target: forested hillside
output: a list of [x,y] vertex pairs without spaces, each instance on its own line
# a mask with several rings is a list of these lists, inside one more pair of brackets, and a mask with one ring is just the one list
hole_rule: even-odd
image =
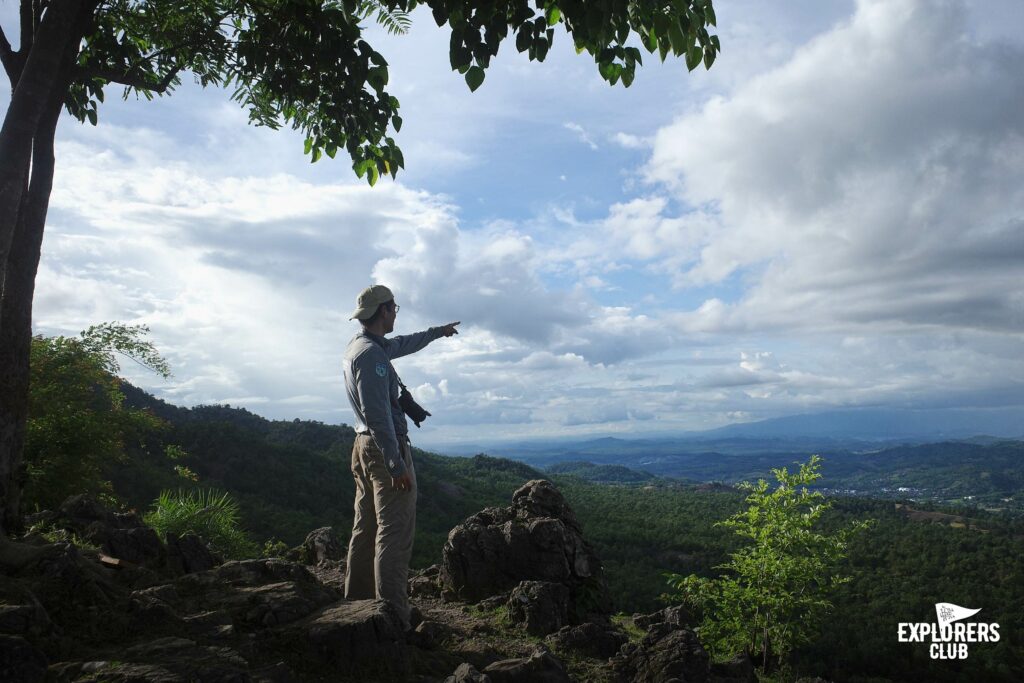
[[[1017,681],[1024,670],[1024,657],[1018,637],[1024,622],[1024,526],[1005,515],[975,511],[967,514],[967,526],[942,515],[911,514],[888,501],[840,497],[827,523],[837,526],[851,519],[875,519],[875,525],[855,541],[847,564],[853,578],[835,597],[835,610],[821,638],[799,652],[796,660],[810,672],[823,672],[839,681],[898,680],[972,681],[981,680]],[[653,479],[634,473],[576,465],[566,468],[571,474],[542,472],[514,461],[489,457],[453,458],[419,451],[415,452],[420,489],[417,536],[413,564],[420,567],[438,562],[449,529],[482,507],[507,505],[513,490],[531,478],[549,478],[557,484],[577,513],[586,535],[604,561],[616,609],[630,613],[658,608],[660,595],[667,590],[664,572],[711,574],[735,546],[734,536],[714,524],[739,510],[743,495],[729,488]],[[130,460],[109,470],[116,493],[131,505],[144,510],[164,487],[216,487],[229,491],[241,502],[246,529],[258,543],[273,537],[294,546],[313,528],[332,524],[346,539],[350,528],[353,491],[348,459],[354,432],[350,428],[303,421],[268,421],[244,410],[223,407],[175,408],[126,387],[130,404],[146,406],[171,423],[160,441],[179,445],[187,454],[182,461],[199,476],[196,482],[185,481],[168,470],[158,443],[137,451]],[[983,609],[985,620],[999,622],[1006,637],[998,643],[973,645],[969,660],[958,662],[931,660],[926,646],[896,642],[898,622],[934,620],[934,604],[940,600]],[[639,476],[638,483],[597,484],[583,478],[596,472],[627,480]],[[823,471],[842,465],[826,459]]]
[[772,438],[758,439],[745,437],[713,439],[656,439],[634,440],[609,438],[559,444],[517,445],[502,447],[497,453],[554,472],[570,472],[595,481],[637,481],[644,475],[710,482],[732,483],[767,478],[772,468],[785,467],[816,453],[829,461],[819,485],[825,490],[841,494],[893,499],[911,498],[942,503],[1024,512],[1024,440],[986,438],[921,444],[885,444],[800,438]]

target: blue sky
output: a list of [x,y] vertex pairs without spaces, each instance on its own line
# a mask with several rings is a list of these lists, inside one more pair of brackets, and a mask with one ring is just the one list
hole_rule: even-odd
[[[150,102],[108,96],[97,129],[67,120],[59,128],[55,188],[37,290],[35,331],[68,334],[109,319],[146,324],[175,372],[170,382],[124,367],[131,381],[176,404],[231,403],[271,417],[351,422],[340,377],[340,356],[356,325],[346,320],[359,289],[375,281],[390,285],[402,306],[396,333],[461,319],[464,333],[397,363],[398,371],[434,416],[418,435],[425,442],[617,433],[642,435],[837,408],[945,406],[978,410],[1024,404],[1024,53],[1024,10],[1018,1],[864,0],[857,2],[729,2],[717,8],[723,52],[710,73],[647,56],[632,88],[608,87],[562,34],[544,64],[532,64],[506,44],[476,94],[448,67],[447,38],[426,15],[417,15],[409,36],[374,38],[391,65],[391,90],[401,101],[406,172],[370,190],[341,159],[309,165],[298,133],[251,128],[227,94],[186,83],[173,96]],[[9,35],[15,8],[7,3],[0,18]]]

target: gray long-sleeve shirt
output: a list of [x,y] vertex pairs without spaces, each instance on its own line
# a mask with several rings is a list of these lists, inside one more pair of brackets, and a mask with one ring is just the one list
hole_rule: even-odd
[[385,338],[362,330],[354,336],[347,346],[343,363],[346,390],[355,418],[355,431],[360,434],[369,434],[383,454],[386,466],[392,477],[398,477],[406,470],[398,440],[403,439],[409,434],[406,419],[398,401],[400,394],[397,374],[391,364],[392,359],[414,353],[441,336],[441,327],[434,327],[422,332]]

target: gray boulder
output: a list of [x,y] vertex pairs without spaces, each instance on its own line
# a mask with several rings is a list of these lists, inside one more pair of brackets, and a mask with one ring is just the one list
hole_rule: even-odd
[[151,568],[163,567],[166,562],[166,551],[155,531],[145,525],[136,513],[113,513],[89,496],[83,494],[68,498],[61,505],[50,523],[73,532],[85,540],[100,547],[105,554],[140,566]]
[[197,681],[223,683],[248,683],[252,681],[246,660],[230,649],[204,646],[185,638],[167,637],[141,643],[127,648],[117,654],[116,659],[61,663],[50,667],[48,681],[74,681],[78,683],[134,683],[138,681],[149,681],[155,683],[190,683]]
[[613,629],[591,622],[575,626],[565,626],[548,638],[548,642],[562,650],[570,650],[586,656],[601,659],[607,659],[615,655],[628,640],[626,635]]
[[172,532],[166,536],[167,565],[170,570],[177,574],[186,574],[209,570],[220,564],[220,559],[215,556],[198,536],[190,533],[180,537]]
[[570,679],[562,662],[545,648],[541,647],[525,658],[508,659],[495,662],[485,668],[484,673],[495,683],[570,683]]
[[340,599],[339,592],[320,583],[304,566],[278,559],[256,559],[254,560],[231,561],[211,570],[186,575],[174,581],[170,598],[184,613],[193,614],[210,611],[222,612],[230,616],[236,628],[246,632],[289,623],[306,617],[319,609]]
[[665,623],[658,623],[652,628],[639,644],[626,644],[611,661],[612,669],[617,678],[624,683],[668,683],[682,680],[686,683],[704,683],[709,681],[709,657],[692,630],[675,628]]
[[658,623],[667,623],[677,628],[682,628],[695,626],[696,622],[691,613],[684,607],[680,605],[672,605],[651,614],[634,616],[634,624],[638,627],[645,630]]
[[480,672],[469,663],[461,663],[453,674],[449,676],[445,679],[444,683],[492,683],[492,679],[487,675]]
[[513,589],[507,602],[508,614],[513,621],[522,625],[529,634],[537,636],[544,636],[556,631],[569,622],[568,612],[570,596],[569,590],[565,584],[540,581],[523,581]]
[[440,579],[444,598],[475,602],[510,590],[525,580],[564,584],[569,590],[569,618],[576,622],[588,613],[607,613],[610,603],[600,560],[590,545],[584,539],[574,514],[558,490],[547,480],[532,480],[514,493],[512,506],[505,508],[486,508],[453,528],[444,547]]
[[349,675],[358,674],[369,680],[388,679],[400,679],[408,674],[410,665],[404,637],[402,620],[396,608],[388,601],[363,600],[348,602],[342,601],[326,607],[302,620],[259,635],[259,647],[288,650],[294,657],[335,667]]
[[316,565],[326,562],[340,562],[345,560],[347,556],[347,549],[338,538],[333,528],[328,526],[319,528],[309,533],[302,544],[288,553],[288,558],[309,565]]

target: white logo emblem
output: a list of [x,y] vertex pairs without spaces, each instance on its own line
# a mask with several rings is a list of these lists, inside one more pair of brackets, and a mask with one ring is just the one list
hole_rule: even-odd
[[898,626],[898,642],[917,643],[930,642],[929,651],[931,659],[966,659],[968,655],[968,644],[996,642],[1000,641],[999,623],[961,622],[981,612],[981,608],[974,609],[962,607],[952,603],[941,602],[935,604],[937,623],[916,622],[901,622]]

